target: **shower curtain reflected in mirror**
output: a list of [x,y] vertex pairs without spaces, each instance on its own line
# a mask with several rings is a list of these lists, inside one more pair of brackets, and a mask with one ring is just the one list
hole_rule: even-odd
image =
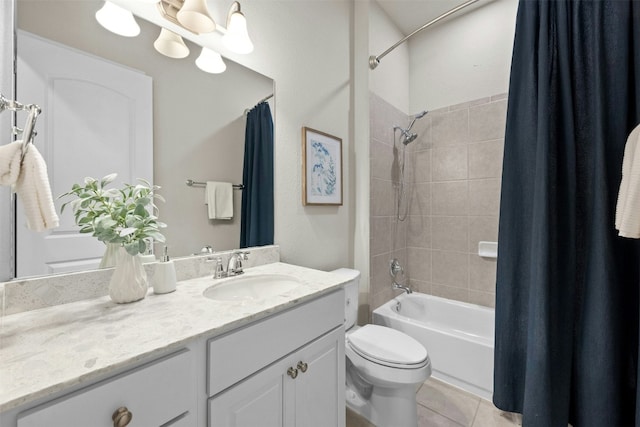
[[274,145],[273,122],[270,108],[268,102],[261,102],[248,112],[247,116],[245,138],[245,150],[243,172],[243,183],[244,187],[242,198],[240,249],[241,248],[274,244],[274,203],[273,186],[274,182],[273,157]]
[[614,228],[615,208],[625,142],[630,131],[640,122],[640,1],[541,1],[523,0],[519,4],[509,92],[501,201],[496,306],[496,330],[494,404],[504,410],[523,413],[523,426],[566,426],[569,421],[575,427],[640,426],[638,383],[638,299],[640,252],[639,242],[619,237]]

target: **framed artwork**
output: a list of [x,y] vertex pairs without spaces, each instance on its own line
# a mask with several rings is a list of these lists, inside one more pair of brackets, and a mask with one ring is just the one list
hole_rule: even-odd
[[302,179],[303,205],[343,205],[342,175],[342,139],[307,127],[302,127],[302,140],[303,170]]

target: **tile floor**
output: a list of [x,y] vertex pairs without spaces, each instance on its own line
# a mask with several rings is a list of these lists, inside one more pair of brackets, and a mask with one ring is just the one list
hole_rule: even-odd
[[[511,427],[521,425],[517,415],[503,412],[496,408],[488,401],[432,378],[430,378],[420,388],[417,393],[418,411],[418,427]],[[347,410],[347,427],[371,427],[372,425],[362,418]]]

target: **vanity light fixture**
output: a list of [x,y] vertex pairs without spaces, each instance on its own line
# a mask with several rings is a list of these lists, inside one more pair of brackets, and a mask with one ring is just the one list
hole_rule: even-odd
[[226,32],[223,38],[223,42],[229,50],[239,54],[247,54],[252,52],[254,48],[253,44],[249,37],[247,29],[247,22],[245,16],[241,11],[241,7],[239,1],[234,1],[229,11],[226,24],[227,25]]
[[226,69],[226,65],[222,59],[221,55],[217,52],[205,47],[203,47],[200,55],[195,62],[198,68],[208,73],[218,74],[224,72]]
[[216,26],[214,21],[209,14],[207,9],[206,0],[185,0],[184,3],[176,15],[178,21],[183,27],[195,33],[207,33],[215,31]]
[[101,9],[96,12],[95,16],[97,21],[106,29],[116,34],[127,37],[136,37],[140,32],[140,28],[134,18],[132,13],[128,10],[121,7],[107,0]]
[[160,34],[153,44],[155,49],[160,53],[168,57],[177,59],[184,58],[189,55],[189,49],[184,42],[181,36],[165,28],[162,28]]

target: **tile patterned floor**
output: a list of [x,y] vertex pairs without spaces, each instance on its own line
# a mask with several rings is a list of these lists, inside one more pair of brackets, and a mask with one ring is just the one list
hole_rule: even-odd
[[[496,408],[488,401],[432,378],[430,378],[420,388],[417,393],[418,413],[418,427],[511,427],[521,425],[516,415],[503,412]],[[350,411],[347,411],[347,427],[372,427],[372,425]]]

